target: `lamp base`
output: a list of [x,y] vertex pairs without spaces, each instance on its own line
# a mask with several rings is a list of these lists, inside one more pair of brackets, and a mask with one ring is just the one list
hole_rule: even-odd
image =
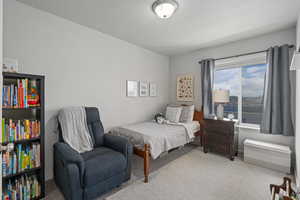
[[217,107],[217,111],[216,115],[218,120],[223,120],[224,114],[224,108],[222,104],[219,104]]

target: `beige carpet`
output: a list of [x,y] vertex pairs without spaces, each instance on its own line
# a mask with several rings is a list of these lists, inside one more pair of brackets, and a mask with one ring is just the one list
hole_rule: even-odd
[[[98,200],[193,200],[264,200],[269,199],[268,195],[269,193],[268,188],[270,183],[276,183],[281,184],[282,178],[285,174],[259,167],[247,164],[238,159],[233,162],[225,157],[210,153],[204,154],[201,149],[193,145],[186,145],[183,149],[173,151],[167,155],[151,162],[150,168],[151,172],[150,182],[146,184],[142,182],[143,176],[143,169],[142,160],[135,155],[133,159],[132,179],[128,182],[97,199]],[[52,180],[46,184],[46,200],[64,200],[63,196],[56,187]]]
[[211,153],[205,154],[198,148],[197,148],[169,163],[158,170],[151,174],[150,182],[147,184],[143,183],[142,180],[137,180],[117,192],[106,198],[106,200],[194,200],[198,199],[209,200],[264,200],[269,199],[269,184],[274,183],[281,184],[284,174],[256,166],[247,164],[238,159],[233,162],[226,158]]

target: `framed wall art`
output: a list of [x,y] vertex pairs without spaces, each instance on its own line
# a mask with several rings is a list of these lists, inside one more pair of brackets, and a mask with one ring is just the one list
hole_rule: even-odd
[[140,94],[138,92],[139,90],[139,82],[137,81],[127,80],[127,96],[130,97],[136,97]]
[[192,75],[182,75],[177,77],[177,101],[193,101],[194,99],[194,79]]
[[149,96],[149,92],[148,83],[145,81],[140,81],[140,96],[143,97]]
[[151,83],[149,84],[150,96],[152,97],[156,97],[157,95],[157,84],[155,83]]

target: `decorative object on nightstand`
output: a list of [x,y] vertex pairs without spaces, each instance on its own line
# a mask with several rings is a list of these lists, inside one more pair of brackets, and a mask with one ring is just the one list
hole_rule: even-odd
[[234,119],[234,115],[235,114],[231,113],[229,114],[228,114],[227,118],[232,121]]
[[216,151],[221,153],[225,153],[232,161],[234,160],[234,156],[237,155],[238,151],[238,133],[235,129],[235,121],[230,121],[210,119],[204,119],[202,124],[203,128],[203,140],[204,152],[206,153],[209,151],[207,150]]
[[218,104],[219,104],[217,108],[217,119],[222,120],[223,120],[224,113],[224,109],[223,104],[228,103],[229,101],[229,90],[218,89],[214,91],[214,102]]

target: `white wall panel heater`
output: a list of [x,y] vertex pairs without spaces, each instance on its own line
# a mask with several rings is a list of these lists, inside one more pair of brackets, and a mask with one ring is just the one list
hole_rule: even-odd
[[244,142],[244,161],[248,163],[257,165],[289,174],[291,171],[291,152],[290,147],[282,145],[275,144],[264,142],[254,140],[246,139]]

